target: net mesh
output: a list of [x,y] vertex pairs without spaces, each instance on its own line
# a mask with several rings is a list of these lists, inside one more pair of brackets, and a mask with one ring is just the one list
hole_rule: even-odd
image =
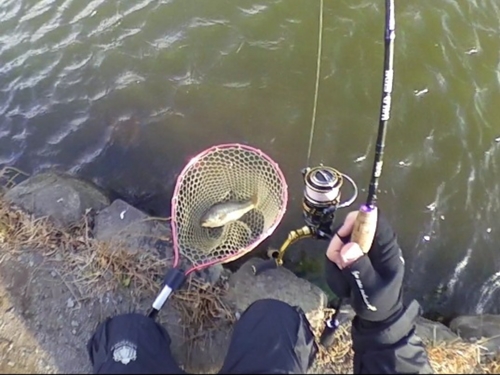
[[[272,233],[281,220],[286,210],[287,198],[287,185],[284,177],[277,164],[261,151],[251,147],[237,144],[213,146],[192,159],[179,176],[172,201],[172,220],[173,238],[175,250],[195,266],[217,263],[224,263],[235,260],[254,248]],[[244,201],[250,199],[254,194],[258,194],[258,205],[237,220],[217,228],[207,228],[200,225],[201,218],[206,211],[216,203],[231,201]]]

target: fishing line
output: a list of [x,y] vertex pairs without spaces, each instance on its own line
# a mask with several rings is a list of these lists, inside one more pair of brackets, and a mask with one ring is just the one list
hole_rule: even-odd
[[319,22],[318,41],[317,64],[316,74],[315,91],[314,96],[312,116],[310,133],[306,165],[308,166],[309,164],[311,154],[315,128],[318,96],[319,90],[319,82],[321,65],[322,47],[323,21],[323,16],[324,0],[320,0]]

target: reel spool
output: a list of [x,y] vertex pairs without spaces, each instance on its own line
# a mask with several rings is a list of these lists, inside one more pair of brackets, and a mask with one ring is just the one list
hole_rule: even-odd
[[[316,167],[303,169],[302,172],[304,180],[303,207],[303,217],[306,225],[310,227],[321,237],[331,238],[331,226],[334,219],[335,213],[339,208],[343,208],[352,204],[357,197],[358,193],[357,187],[353,180],[348,176],[331,167],[321,165]],[[354,193],[350,199],[341,204],[341,190],[345,180],[349,181],[353,187]]]

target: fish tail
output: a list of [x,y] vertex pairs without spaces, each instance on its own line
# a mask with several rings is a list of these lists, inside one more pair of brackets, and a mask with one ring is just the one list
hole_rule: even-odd
[[251,199],[252,206],[255,208],[256,207],[259,205],[259,195],[256,191],[256,193],[254,193]]

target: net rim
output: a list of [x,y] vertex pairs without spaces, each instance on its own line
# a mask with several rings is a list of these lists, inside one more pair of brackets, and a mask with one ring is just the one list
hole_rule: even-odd
[[288,185],[285,177],[278,163],[275,161],[259,148],[239,143],[227,143],[212,146],[192,157],[182,170],[177,178],[171,202],[171,224],[174,258],[174,262],[173,266],[177,267],[180,259],[176,220],[176,211],[179,191],[186,173],[194,164],[207,155],[215,151],[233,148],[249,151],[257,154],[268,162],[274,169],[283,185],[281,197],[284,209],[280,210],[274,222],[267,231],[263,232],[252,244],[242,249],[236,254],[231,254],[224,258],[201,264],[192,268],[185,273],[188,274],[197,270],[216,264],[228,262],[234,259],[238,258],[247,253],[257,246],[274,232],[280,223],[287,210],[288,198]]

